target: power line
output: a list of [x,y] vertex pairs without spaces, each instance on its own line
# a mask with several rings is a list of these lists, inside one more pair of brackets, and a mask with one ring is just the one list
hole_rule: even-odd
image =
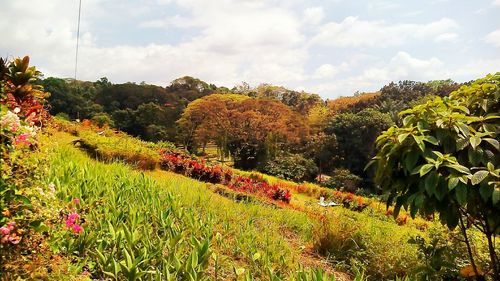
[[80,26],[81,10],[82,0],[79,0],[78,20],[77,27],[76,47],[75,58],[75,69],[74,78],[76,82],[77,76],[78,56],[79,44]]

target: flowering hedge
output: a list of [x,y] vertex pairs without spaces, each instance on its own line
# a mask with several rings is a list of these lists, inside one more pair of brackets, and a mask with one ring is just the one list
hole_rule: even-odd
[[[35,216],[29,190],[37,183],[37,173],[42,167],[30,160],[30,153],[37,148],[37,134],[40,130],[41,126],[49,117],[43,107],[43,99],[45,95],[41,88],[31,83],[41,74],[33,67],[29,67],[29,58],[24,56],[23,60],[19,58],[8,62],[0,58],[0,168],[1,172],[0,183],[0,256],[5,249],[9,255],[9,246],[14,246],[20,243],[30,222]],[[31,208],[30,212],[25,211]]]
[[217,184],[223,184],[236,191],[261,195],[274,200],[289,203],[291,199],[291,195],[290,191],[279,184],[270,184],[262,178],[249,177],[237,175],[234,175],[232,171],[218,166],[208,166],[203,160],[199,161],[179,153],[175,153],[168,151],[162,151],[162,158],[161,165],[162,169],[169,170],[178,173],[206,182]]

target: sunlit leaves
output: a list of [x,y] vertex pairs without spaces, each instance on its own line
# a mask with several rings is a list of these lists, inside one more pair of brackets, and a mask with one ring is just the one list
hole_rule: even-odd
[[[449,97],[437,98],[399,113],[403,119],[403,127],[394,126],[380,135],[376,142],[379,152],[374,160],[378,167],[374,180],[390,193],[390,197],[395,199],[397,208],[405,207],[411,203],[411,215],[417,214],[414,209],[418,208],[421,213],[428,214],[436,210],[440,213],[441,220],[452,228],[458,224],[459,206],[463,206],[462,212],[477,219],[482,219],[480,212],[494,214],[499,212],[500,156],[498,152],[500,148],[499,136],[500,130],[500,73],[478,80],[451,93]],[[500,218],[490,215],[485,221],[491,228],[500,233]],[[417,205],[414,198],[420,198]]]

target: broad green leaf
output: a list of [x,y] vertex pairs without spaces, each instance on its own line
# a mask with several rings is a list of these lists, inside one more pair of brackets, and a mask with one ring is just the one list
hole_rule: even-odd
[[422,152],[425,151],[425,145],[423,141],[421,136],[412,135],[416,143]]
[[482,198],[485,202],[489,201],[489,200],[492,195],[494,189],[493,186],[486,184],[482,183],[479,189],[479,192]]
[[425,180],[425,188],[428,195],[431,196],[434,194],[438,183],[439,177],[436,171],[431,171],[427,176]]
[[473,136],[471,137],[470,138],[470,143],[472,147],[472,148],[476,149],[480,144],[482,140],[480,137]]
[[412,151],[406,155],[404,165],[405,163],[405,167],[408,171],[412,171],[416,164],[419,158],[419,153],[415,151]]
[[399,143],[403,143],[406,138],[411,134],[409,133],[406,133],[398,135],[398,139]]
[[458,184],[459,182],[459,178],[457,177],[453,177],[448,180],[448,188],[450,191],[454,189]]
[[474,174],[471,179],[471,183],[474,185],[476,185],[478,184],[486,178],[489,174],[489,172],[484,170],[480,170],[482,171],[478,171],[475,173]]
[[487,142],[493,146],[493,147],[499,151],[500,151],[500,142],[498,140],[491,138],[484,138],[483,140]]
[[431,136],[425,136],[423,140],[434,145],[438,145],[439,143],[437,139],[435,137]]
[[492,198],[493,204],[496,205],[500,200],[500,190],[499,188],[495,188],[493,191]]
[[422,177],[432,170],[432,168],[435,166],[432,164],[425,164],[421,166],[419,171],[420,175],[420,177]]
[[463,206],[464,205],[467,203],[467,187],[465,184],[461,183],[459,183],[455,189],[455,193],[458,203]]
[[470,170],[466,167],[459,164],[446,164],[445,167],[448,167],[454,169],[454,170],[464,174],[470,174]]
[[460,138],[456,140],[456,144],[457,148],[458,151],[462,150],[467,147],[469,143],[469,139],[461,138]]

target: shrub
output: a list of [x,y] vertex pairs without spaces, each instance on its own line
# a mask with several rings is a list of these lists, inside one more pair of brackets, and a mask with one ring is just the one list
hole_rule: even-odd
[[389,194],[388,205],[395,204],[394,216],[403,206],[414,218],[418,212],[423,216],[439,213],[440,220],[451,229],[458,226],[462,232],[474,273],[479,275],[466,229],[471,225],[484,234],[490,249],[491,270],[493,279],[500,280],[500,263],[495,248],[495,239],[500,233],[500,142],[500,72],[477,80],[451,93],[449,97],[437,98],[400,113],[403,118],[403,125],[391,127],[377,138],[376,144],[379,151],[373,162],[377,164],[375,182]]
[[106,125],[112,127],[114,126],[114,122],[113,120],[109,114],[102,112],[100,112],[93,115],[91,121],[99,127],[102,127]]
[[262,171],[268,174],[276,176],[284,179],[298,181],[309,180],[315,177],[316,172],[317,174],[318,169],[313,160],[304,158],[301,154],[290,154],[288,155],[282,155],[275,158],[267,162],[262,169]]
[[61,112],[57,113],[55,116],[56,118],[61,120],[70,121],[70,117],[67,113]]
[[325,184],[327,187],[332,188],[339,189],[350,192],[355,192],[358,188],[362,180],[360,177],[352,173],[347,169],[335,169],[332,173],[331,177]]
[[161,167],[166,170],[168,170],[188,176],[199,180],[216,184],[226,184],[230,189],[242,192],[258,194],[273,200],[289,203],[291,199],[291,195],[290,191],[277,183],[273,184],[270,184],[257,174],[250,174],[249,176],[233,175],[233,173],[230,169],[226,169],[219,166],[209,166],[203,161],[199,161],[178,153],[164,152],[161,163]]

